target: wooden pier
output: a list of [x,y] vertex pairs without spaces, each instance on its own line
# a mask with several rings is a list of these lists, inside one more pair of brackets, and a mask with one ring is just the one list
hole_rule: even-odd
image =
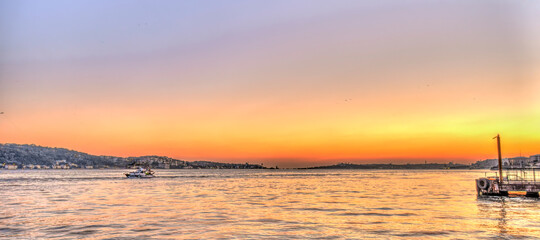
[[504,177],[501,156],[500,137],[498,134],[495,138],[497,139],[498,159],[498,175],[494,176],[476,179],[476,189],[478,195],[499,196],[507,196],[515,194],[518,195],[524,195],[530,197],[539,197],[540,187],[540,168],[508,168],[504,169],[506,174]]
[[515,194],[518,195],[524,195],[530,197],[539,197],[540,187],[540,182],[523,180],[510,180],[499,182],[499,178],[495,177],[488,177],[476,179],[476,188],[478,195],[497,196],[507,196]]

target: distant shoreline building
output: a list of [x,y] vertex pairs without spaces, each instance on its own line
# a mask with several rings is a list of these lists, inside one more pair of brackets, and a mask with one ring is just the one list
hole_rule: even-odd
[[[502,159],[503,168],[521,168],[540,167],[540,154],[536,154],[529,157],[518,157],[506,158]],[[478,161],[475,163],[471,164],[471,168],[480,169],[486,169],[493,168],[498,166],[498,159],[485,159],[487,160]]]
[[480,169],[488,169],[494,167],[498,165],[498,160],[496,159],[485,159],[487,160],[478,161],[475,163],[471,164],[472,169],[473,168]]
[[4,168],[8,170],[14,170],[18,169],[18,166],[15,164],[5,164]]

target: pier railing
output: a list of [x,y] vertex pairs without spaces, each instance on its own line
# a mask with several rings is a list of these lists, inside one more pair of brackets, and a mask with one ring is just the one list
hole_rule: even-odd
[[[504,168],[503,171],[503,182],[513,184],[519,183],[520,184],[540,184],[540,168]],[[487,176],[487,173],[484,175],[489,178],[494,178],[498,180],[499,176],[498,172],[493,172],[496,174],[492,176]]]
[[506,181],[506,183],[510,183],[531,184],[540,184],[540,168],[507,168],[509,169],[504,169],[503,177],[503,181]]

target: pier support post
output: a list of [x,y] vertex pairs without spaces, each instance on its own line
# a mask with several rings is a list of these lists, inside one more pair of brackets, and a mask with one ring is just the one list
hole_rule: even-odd
[[539,196],[539,192],[527,192],[525,196],[528,197],[536,197],[538,198]]

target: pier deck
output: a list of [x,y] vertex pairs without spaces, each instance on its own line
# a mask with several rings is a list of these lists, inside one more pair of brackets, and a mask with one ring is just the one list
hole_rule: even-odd
[[540,182],[533,180],[507,180],[500,183],[499,177],[488,177],[486,178],[481,178],[476,180],[476,187],[478,195],[503,196],[508,196],[509,192],[516,193],[521,193],[526,196],[533,197],[539,197],[540,187]]
[[[512,166],[503,167],[502,160],[500,139],[500,135],[498,134],[493,139],[497,139],[498,161],[498,175],[494,176],[476,179],[476,189],[478,195],[485,195],[508,196],[510,192],[518,192],[525,193],[525,196],[535,197],[539,197],[540,187],[540,179],[536,176],[540,169],[537,166],[531,165],[527,167],[523,167],[523,163],[520,167]],[[503,176],[503,168],[506,174]]]

